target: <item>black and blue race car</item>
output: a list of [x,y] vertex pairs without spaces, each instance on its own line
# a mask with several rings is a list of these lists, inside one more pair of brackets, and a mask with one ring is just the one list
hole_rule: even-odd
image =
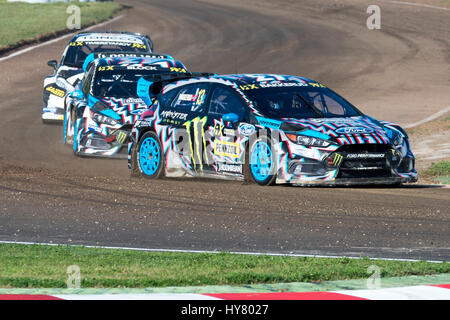
[[61,59],[59,63],[55,60],[48,61],[48,65],[54,68],[54,74],[47,76],[44,80],[42,118],[43,123],[62,123],[64,116],[64,96],[74,90],[77,84],[81,79],[84,73],[83,66],[87,58],[94,53],[116,53],[125,52],[137,54],[148,54],[153,52],[153,44],[149,36],[137,33],[127,32],[109,31],[111,32],[84,32],[76,34],[69,42],[64,51]]
[[[133,175],[154,178],[164,176],[214,177],[226,179],[251,180],[261,185],[284,183],[299,185],[399,184],[417,181],[418,176],[414,166],[415,159],[410,147],[406,132],[396,124],[377,120],[364,114],[353,105],[338,94],[317,81],[297,76],[258,74],[239,74],[235,75],[208,75],[201,77],[183,77],[166,81],[147,111],[134,124],[130,138],[128,152],[128,165]],[[141,95],[150,101],[153,83],[149,85],[148,93]]]
[[119,57],[97,58],[87,64],[84,76],[75,90],[66,96],[65,106],[63,138],[65,144],[73,144],[73,151],[77,155],[108,157],[126,157],[129,134],[134,123],[152,102],[143,100],[137,96],[138,84],[147,81],[144,79],[153,79],[155,75],[186,73],[187,69],[181,62],[169,56],[160,55],[156,57]]

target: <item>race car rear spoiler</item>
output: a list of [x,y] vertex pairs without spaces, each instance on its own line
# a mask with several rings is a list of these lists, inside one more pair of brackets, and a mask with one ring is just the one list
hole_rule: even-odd
[[191,72],[181,72],[179,73],[167,73],[155,74],[150,76],[142,77],[138,80],[137,87],[137,94],[145,103],[149,108],[153,103],[152,98],[159,94],[164,86],[172,82],[194,78],[201,77],[209,77],[217,75],[213,73]]
[[167,54],[155,53],[147,53],[127,52],[93,52],[87,56],[83,65],[83,71],[86,71],[87,68],[90,63],[96,59],[101,58],[119,58],[123,57],[142,58],[168,59],[173,59],[173,57]]

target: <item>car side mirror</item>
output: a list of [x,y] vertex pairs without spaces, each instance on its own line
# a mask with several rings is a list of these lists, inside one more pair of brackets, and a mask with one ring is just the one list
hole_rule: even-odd
[[224,114],[222,117],[223,122],[226,123],[230,122],[230,123],[234,124],[239,121],[239,116],[237,114],[233,113],[226,113],[228,114]]
[[53,67],[56,71],[57,65],[57,61],[55,60],[51,60],[47,62],[48,66]]

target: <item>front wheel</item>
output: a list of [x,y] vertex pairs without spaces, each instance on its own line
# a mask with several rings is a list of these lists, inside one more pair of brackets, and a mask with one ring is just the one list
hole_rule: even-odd
[[157,179],[163,176],[164,170],[164,155],[161,143],[157,135],[153,132],[146,132],[140,140],[138,144],[135,146],[136,150],[133,154],[135,157],[139,170],[143,175],[145,177],[151,179]]
[[72,109],[69,114],[66,111],[64,116],[63,131],[63,140],[64,144],[69,144],[67,145],[73,144],[74,134],[74,112]]
[[248,170],[253,181],[260,185],[270,185],[274,184],[277,176],[276,153],[270,139],[266,137],[260,137],[253,142],[249,147],[248,156],[249,163],[248,164],[249,167]]
[[73,151],[75,155],[78,155],[80,150],[80,144],[81,136],[84,131],[85,125],[85,121],[82,120],[84,119],[77,119],[73,122],[75,122],[73,138]]

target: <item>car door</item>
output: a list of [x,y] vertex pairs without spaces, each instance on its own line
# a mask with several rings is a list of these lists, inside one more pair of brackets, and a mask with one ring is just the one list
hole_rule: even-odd
[[216,174],[238,176],[243,174],[243,166],[245,158],[245,139],[242,139],[238,131],[239,123],[246,121],[248,116],[248,108],[242,97],[232,88],[228,86],[220,84],[216,84],[212,90],[208,108],[208,131],[210,134],[210,139],[212,162],[211,166]]
[[[170,104],[166,106],[162,106],[160,113],[160,124],[168,126],[174,129],[170,135],[173,135],[174,143],[174,151],[187,169],[194,175],[201,174],[209,164],[206,154],[206,143],[207,139],[205,131],[207,122],[206,109],[207,101],[210,90],[210,85],[207,81],[198,83],[188,84],[174,90],[178,90]],[[163,136],[167,134],[162,133]]]

